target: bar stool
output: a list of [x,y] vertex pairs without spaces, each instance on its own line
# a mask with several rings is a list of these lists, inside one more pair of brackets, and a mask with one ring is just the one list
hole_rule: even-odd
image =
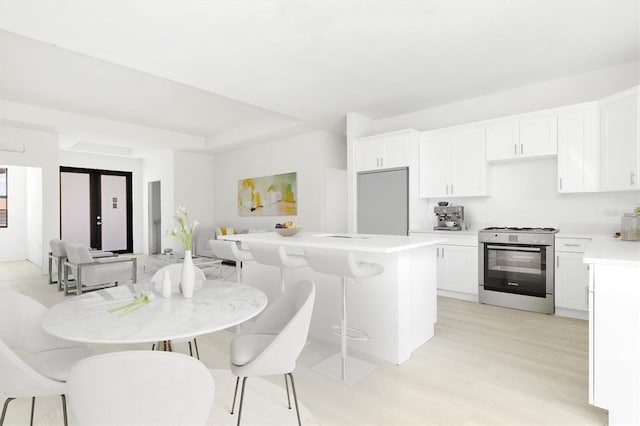
[[239,248],[237,242],[228,240],[219,240],[209,240],[209,243],[211,250],[216,257],[223,259],[235,261],[236,269],[236,282],[242,282],[242,262],[253,261],[252,253],[248,250],[243,250]]
[[287,254],[283,246],[268,245],[252,244],[250,249],[254,259],[255,260],[260,263],[275,266],[280,268],[281,284],[281,294],[284,294],[285,290],[285,274],[287,269],[295,269],[307,266],[307,261],[303,255],[297,255]]
[[383,266],[376,263],[356,262],[353,252],[333,251],[322,249],[305,249],[305,254],[308,264],[314,271],[327,274],[340,276],[342,280],[342,317],[338,335],[341,339],[341,352],[335,354],[311,367],[317,371],[351,385],[355,383],[373,370],[374,365],[347,355],[347,339],[368,340],[369,336],[363,331],[347,327],[347,279],[366,279],[385,272]]

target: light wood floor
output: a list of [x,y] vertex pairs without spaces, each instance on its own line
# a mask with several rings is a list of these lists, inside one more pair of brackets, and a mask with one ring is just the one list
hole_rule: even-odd
[[[414,353],[411,359],[399,366],[358,354],[361,358],[378,365],[373,373],[354,386],[347,386],[312,371],[309,366],[337,351],[338,345],[313,339],[303,350],[294,374],[299,397],[312,413],[315,423],[325,425],[600,425],[607,424],[607,412],[588,405],[588,323],[584,321],[532,313],[445,298],[438,298],[438,321],[434,337]],[[35,266],[27,262],[0,262],[0,288],[7,287],[27,294],[49,306],[64,298]],[[202,361],[210,368],[228,368],[228,350],[232,333],[220,332],[198,338]],[[143,346],[102,346],[95,346],[99,352],[128,349],[138,349]],[[58,404],[57,399],[37,406],[36,411],[52,409]],[[283,387],[283,379],[275,376],[272,381]],[[250,386],[246,397],[247,409],[250,409]],[[216,393],[234,390],[217,388]]]

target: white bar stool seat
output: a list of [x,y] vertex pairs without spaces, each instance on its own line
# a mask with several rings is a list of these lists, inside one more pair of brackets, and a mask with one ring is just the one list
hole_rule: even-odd
[[338,276],[342,277],[342,319],[338,334],[341,339],[341,352],[335,354],[311,367],[317,371],[351,385],[355,383],[374,369],[374,365],[347,355],[347,339],[368,340],[368,335],[363,331],[347,327],[347,278],[358,279],[366,279],[383,273],[384,269],[381,264],[365,262],[356,262],[353,252],[321,249],[305,249],[305,256],[310,267],[317,272]]
[[285,290],[285,274],[287,269],[295,269],[305,267],[308,265],[304,255],[297,255],[287,254],[283,246],[252,244],[250,249],[254,259],[258,262],[263,264],[275,266],[280,268],[281,282],[281,294],[284,294]]
[[235,261],[236,269],[236,282],[242,282],[242,262],[253,261],[253,256],[249,250],[242,250],[235,241],[223,240],[219,240],[209,240],[209,243],[211,250],[216,257],[223,259]]

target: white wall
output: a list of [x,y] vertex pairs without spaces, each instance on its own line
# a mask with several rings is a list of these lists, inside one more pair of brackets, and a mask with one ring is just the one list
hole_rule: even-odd
[[[292,220],[301,224],[305,230],[337,232],[345,229],[324,229],[329,224],[337,225],[335,220],[327,217],[332,214],[333,206],[327,206],[325,202],[327,191],[346,191],[346,175],[343,184],[336,188],[328,187],[338,185],[335,174],[326,169],[346,169],[346,139],[342,137],[319,131],[273,142],[255,145],[224,153],[216,154],[214,158],[215,224],[219,226],[234,226],[242,228],[272,229],[277,222]],[[297,171],[298,207],[298,216],[238,217],[237,200],[238,180],[243,179]],[[339,209],[344,212],[344,205],[340,205]]]
[[[489,165],[490,198],[452,198],[447,201],[464,206],[467,219],[474,227],[494,225],[501,226],[552,226],[569,231],[576,229],[595,229],[605,232],[612,232],[618,230],[622,213],[630,210],[640,202],[640,192],[628,192],[580,194],[558,194],[556,190],[556,159],[544,159],[513,162]],[[618,66],[483,96],[377,121],[373,124],[372,135],[405,128],[414,128],[422,131],[548,108],[595,100],[639,84],[640,78],[638,61]],[[437,200],[417,199],[410,225],[412,229],[431,228],[436,220],[432,210]]]
[[376,121],[372,129],[372,134],[382,133],[407,128],[426,130],[434,129],[549,108],[597,100],[640,83],[640,66],[637,61],[617,66],[580,74],[565,78],[547,81],[510,90],[503,91],[427,109]]
[[[0,152],[0,164],[42,168],[42,238],[40,243],[42,247],[39,264],[43,265],[43,273],[45,273],[47,254],[49,250],[48,240],[59,237],[59,208],[58,161],[59,157],[58,146],[58,138],[55,134],[45,131],[29,128],[18,127],[17,125],[0,125],[0,139],[23,142],[25,149],[23,153],[13,152]],[[0,246],[5,244],[0,240]],[[27,258],[25,253],[22,259]]]
[[142,219],[143,215],[146,211],[143,204],[143,160],[121,157],[110,156],[68,151],[60,151],[60,166],[95,169],[132,172],[132,180],[133,222],[133,249],[134,253],[141,253],[143,249],[143,223]]
[[148,234],[149,236],[148,207],[149,200],[148,193],[148,182],[160,181],[161,189],[161,221],[162,237],[161,247],[163,251],[166,248],[178,248],[174,238],[167,235],[168,231],[173,228],[173,216],[175,211],[174,202],[174,154],[172,151],[164,150],[155,153],[145,158],[143,162],[143,208],[144,212],[143,217],[143,228],[142,233],[144,253],[149,253]]
[[[43,224],[42,220],[43,215],[42,178],[42,170],[39,168],[28,167],[26,170],[26,189],[25,193],[26,201],[26,231],[27,259],[39,266],[43,267],[41,254],[43,250],[42,241],[43,234],[42,230]],[[44,247],[48,252],[48,245]]]
[[[202,226],[214,226],[214,192],[213,188],[214,176],[214,156],[188,152],[176,151],[174,155],[174,212],[178,205],[183,205],[187,208],[191,221],[196,220]],[[174,247],[183,249],[175,238],[172,238]]]

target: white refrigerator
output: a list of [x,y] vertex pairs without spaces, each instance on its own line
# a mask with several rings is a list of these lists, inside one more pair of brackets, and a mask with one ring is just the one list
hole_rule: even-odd
[[359,172],[357,176],[357,232],[369,234],[408,235],[408,212],[409,190],[408,167],[378,171]]

